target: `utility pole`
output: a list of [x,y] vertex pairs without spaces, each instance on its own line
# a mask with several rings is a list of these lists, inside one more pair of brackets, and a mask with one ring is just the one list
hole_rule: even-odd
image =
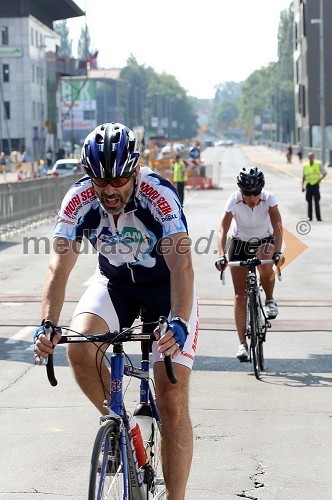
[[311,19],[311,24],[319,24],[319,50],[320,72],[320,90],[319,94],[320,100],[320,117],[321,139],[321,160],[323,166],[325,163],[325,129],[326,125],[325,110],[325,78],[324,55],[324,22],[323,24],[324,16],[323,8],[324,4],[324,0],[320,0],[320,15],[319,19]]

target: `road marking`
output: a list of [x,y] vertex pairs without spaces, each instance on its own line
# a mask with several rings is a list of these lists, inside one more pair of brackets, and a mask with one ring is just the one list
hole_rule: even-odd
[[28,338],[32,339],[33,334],[36,328],[32,327],[28,327],[28,326],[21,329],[15,334],[4,342],[6,344],[14,344],[18,342],[19,341],[24,340]]

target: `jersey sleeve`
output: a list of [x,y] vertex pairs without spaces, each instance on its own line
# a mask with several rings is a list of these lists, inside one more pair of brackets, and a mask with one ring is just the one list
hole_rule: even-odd
[[92,214],[99,214],[99,204],[93,188],[89,181],[85,183],[78,183],[71,186],[63,199],[54,230],[54,237],[62,237],[76,241],[81,242],[86,231],[90,231],[92,229],[91,222],[96,221],[96,217],[92,217]]
[[160,224],[162,232],[162,238],[177,233],[187,232],[187,224],[186,219],[183,213],[182,207],[176,191],[169,181],[158,176],[148,175],[139,187],[138,194],[141,205],[149,209],[155,221]]
[[276,198],[273,194],[268,192],[267,195],[267,200],[268,207],[273,207],[278,205],[277,199]]
[[236,204],[236,196],[234,192],[232,195],[230,195],[225,204],[225,211],[227,212],[231,212],[234,216],[234,211]]

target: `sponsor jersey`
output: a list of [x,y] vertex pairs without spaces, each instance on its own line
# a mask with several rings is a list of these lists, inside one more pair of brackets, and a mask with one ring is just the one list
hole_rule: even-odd
[[[160,248],[160,240],[176,233],[187,233],[187,225],[176,190],[169,181],[156,174],[148,167],[142,167],[136,179],[136,183],[133,195],[120,215],[115,226],[114,217],[103,210],[95,193],[91,179],[87,177],[82,178],[70,187],[63,200],[54,232],[54,237],[62,237],[81,242],[84,236],[90,241],[98,253],[100,271],[107,276],[135,282],[151,281],[163,278],[170,274]],[[163,243],[168,243],[166,238]]]
[[248,241],[254,238],[261,239],[273,235],[273,229],[270,218],[269,212],[269,208],[277,205],[277,202],[274,196],[270,192],[263,190],[261,194],[261,199],[259,204],[252,209],[244,203],[241,192],[237,191],[230,196],[227,201],[225,207],[225,212],[231,212],[233,216],[231,227],[231,237],[240,239],[244,241]]

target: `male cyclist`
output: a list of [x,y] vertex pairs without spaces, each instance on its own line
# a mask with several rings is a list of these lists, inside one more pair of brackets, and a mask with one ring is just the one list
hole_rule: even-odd
[[[224,215],[221,220],[218,236],[218,243],[219,257],[215,263],[218,270],[223,270],[227,265],[228,261],[245,260],[256,256],[260,259],[273,259],[275,263],[282,263],[281,255],[282,239],[282,222],[276,199],[270,192],[263,190],[265,183],[264,173],[256,167],[242,169],[237,176],[237,184],[240,190],[233,193],[226,202]],[[246,277],[248,273],[247,267],[232,267],[231,272],[235,295],[234,314],[236,326],[240,343],[236,356],[241,361],[246,361],[249,356],[245,335],[246,331]],[[278,314],[278,308],[273,296],[275,282],[272,264],[258,266],[261,284],[265,292],[267,315],[269,319],[274,319]],[[227,243],[227,234],[231,228],[231,237],[229,249]],[[226,254],[228,249],[228,259]]]
[[[76,262],[83,236],[87,237],[98,252],[98,267],[91,283],[76,307],[70,328],[83,334],[96,334],[107,330],[114,331],[131,325],[142,309],[146,312],[145,321],[157,321],[161,314],[170,319],[168,332],[153,345],[154,366],[157,400],[163,424],[163,437],[162,450],[164,474],[169,499],[176,500],[184,499],[192,458],[193,437],[188,408],[188,385],[197,343],[197,304],[194,287],[194,279],[187,225],[180,201],[172,184],[148,168],[139,166],[140,155],[135,136],[130,129],[120,123],[106,123],[99,126],[88,135],[82,148],[81,163],[86,175],[70,187],[64,198],[54,232],[54,250],[50,257],[49,267],[42,298],[42,318],[57,325],[64,300],[67,280]],[[92,344],[68,344],[68,358],[79,386],[100,412],[105,413],[103,390],[98,379],[96,368],[96,347]],[[35,359],[38,364],[53,351],[53,345],[46,339],[42,325],[36,332]],[[178,384],[170,384],[160,357],[160,353],[172,356]],[[104,383],[109,385],[109,374],[104,366]],[[60,337],[60,333],[54,339],[55,345]]]

